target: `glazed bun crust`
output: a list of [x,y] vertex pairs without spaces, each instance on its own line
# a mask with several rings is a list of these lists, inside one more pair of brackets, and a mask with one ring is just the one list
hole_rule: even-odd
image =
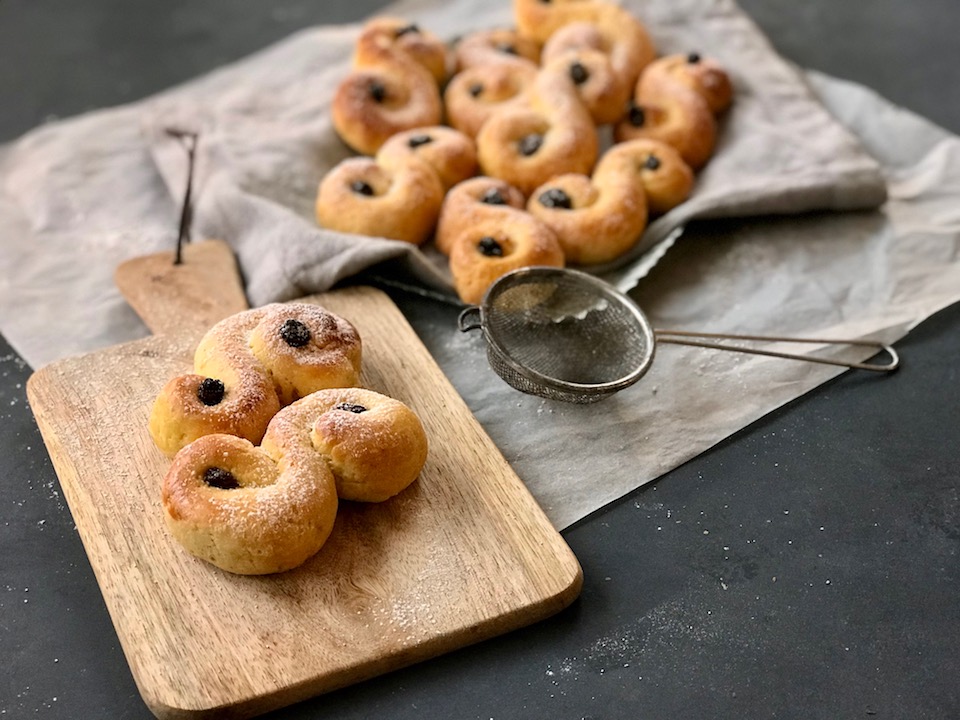
[[362,343],[356,329],[347,321],[315,305],[304,303],[270,305],[236,314],[218,323],[201,339],[194,356],[194,372],[170,379],[160,391],[152,406],[148,427],[153,440],[160,450],[171,457],[187,444],[202,436],[217,433],[236,435],[254,443],[259,442],[271,418],[285,405],[317,389],[358,384],[362,358]]
[[348,146],[361,154],[372,155],[394,134],[412,128],[439,124],[442,118],[442,104],[439,88],[446,78],[448,67],[448,55],[445,45],[436,37],[401,19],[381,17],[369,21],[364,27],[356,44],[353,61],[354,69],[339,85],[333,98],[331,110],[332,120],[337,133]]
[[564,254],[554,232],[534,216],[522,211],[515,211],[506,223],[503,218],[491,214],[481,218],[474,224],[453,239],[450,257],[450,268],[458,295],[465,303],[479,304],[490,285],[505,274],[519,268],[533,266],[562,267],[565,263]]
[[556,233],[568,262],[587,265],[611,262],[628,251],[639,241],[646,226],[649,214],[666,212],[685,200],[691,191],[694,178],[692,170],[672,147],[653,140],[634,140],[612,146],[601,158],[592,176],[570,174],[554,178],[533,193],[528,202],[528,210]]
[[417,245],[422,243],[432,234],[444,195],[444,188],[437,174],[424,162],[400,162],[395,165],[385,166],[373,158],[356,157],[344,160],[329,172],[321,182],[316,203],[317,222],[323,227],[345,233],[392,239]]
[[[207,435],[190,444],[177,455],[163,482],[162,500],[167,526],[174,538],[193,555],[231,573],[259,575],[285,571],[300,565],[320,549],[332,531],[337,510],[337,496],[333,477],[321,456],[284,447],[286,454],[296,457],[296,472],[290,469],[291,461],[282,472],[273,458],[246,440],[228,435]],[[207,481],[212,478],[223,485],[236,483],[236,487],[215,487]]]
[[[526,202],[524,196],[520,191],[503,180],[484,176],[480,176],[465,181],[452,188],[445,197],[441,210],[435,235],[435,247],[444,254],[449,256],[456,237],[467,231],[491,213],[498,214],[497,207],[503,206],[519,210],[524,209]],[[507,211],[504,216],[505,222],[515,216]]]
[[294,569],[319,551],[334,527],[339,499],[381,503],[405,489],[418,477],[427,457],[428,443],[420,420],[406,404],[366,389],[320,390],[281,410],[271,421],[259,447],[242,438],[220,434],[202,436],[178,452],[162,484],[161,495],[166,523],[173,537],[191,554],[228,572],[239,574],[268,574]]
[[586,108],[580,100],[573,82],[564,67],[548,66],[536,75],[529,97],[529,107],[503,109],[494,113],[481,128],[477,137],[478,156],[482,173],[505,180],[527,195],[551,177],[568,172],[589,173],[597,159],[599,143],[596,127]]
[[388,167],[394,167],[412,160],[424,161],[437,175],[445,191],[454,185],[476,175],[478,169],[476,147],[471,137],[450,127],[444,126],[429,126],[401,132],[391,137],[381,148],[377,156],[379,162]]
[[416,414],[402,402],[366,389],[351,388],[322,391],[303,404],[315,418],[311,435],[314,445],[328,460],[336,481],[337,493],[341,499],[366,502],[382,502],[406,489],[418,476],[427,458],[428,442],[422,425]]

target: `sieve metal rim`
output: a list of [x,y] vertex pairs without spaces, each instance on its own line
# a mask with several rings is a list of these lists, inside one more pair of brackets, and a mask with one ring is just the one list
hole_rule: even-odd
[[[486,343],[511,370],[528,381],[559,392],[580,394],[585,397],[606,396],[633,385],[647,373],[653,362],[656,346],[655,333],[647,317],[632,299],[606,282],[590,274],[569,268],[559,268],[547,266],[530,266],[511,271],[500,277],[489,287],[478,305],[469,306],[461,312],[458,318],[459,329],[464,332],[476,329],[481,329]],[[618,379],[601,383],[580,383],[562,380],[539,373],[514,359],[489,329],[487,320],[488,308],[505,286],[513,286],[522,283],[529,276],[542,279],[558,278],[569,281],[571,277],[591,287],[597,294],[624,307],[635,321],[645,342],[645,354],[638,366],[628,374]]]

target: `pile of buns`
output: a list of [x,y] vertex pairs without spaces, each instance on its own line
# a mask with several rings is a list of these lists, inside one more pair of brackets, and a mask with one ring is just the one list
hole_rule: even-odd
[[[533,265],[594,265],[614,261],[638,242],[650,216],[666,212],[689,197],[696,172],[706,164],[716,147],[717,117],[732,104],[733,88],[727,73],[717,62],[694,53],[658,57],[644,25],[624,8],[605,0],[514,0],[515,28],[476,31],[448,45],[427,30],[396,18],[377,17],[365,25],[356,44],[352,72],[339,84],[332,106],[332,122],[343,141],[361,156],[342,161],[321,180],[315,209],[319,224],[330,229],[421,244],[431,240],[448,258],[457,292],[465,302],[477,303],[491,282],[512,269]],[[602,127],[614,141],[604,149]]]
[[188,552],[231,573],[267,574],[296,568],[318,552],[332,532],[340,500],[381,502],[406,489],[418,476],[427,458],[428,442],[418,416],[402,402],[359,386],[362,348],[359,334],[350,322],[314,304],[293,303],[269,305],[234,315],[215,325],[202,339],[195,353],[194,372],[169,379],[154,401],[148,426],[156,446],[174,460],[163,481],[161,493],[166,525]]

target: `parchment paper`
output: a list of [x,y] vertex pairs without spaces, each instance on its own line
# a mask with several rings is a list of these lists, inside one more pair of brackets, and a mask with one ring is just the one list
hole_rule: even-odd
[[[960,163],[958,139],[858,87],[817,75],[805,76],[780,59],[736,5],[725,0],[653,0],[628,3],[648,23],[662,52],[693,49],[718,56],[732,71],[738,102],[724,124],[719,152],[701,176],[691,202],[650,228],[640,247],[651,248],[692,218],[739,218],[693,222],[633,293],[658,327],[896,339],[925,317],[960,297],[960,267],[956,260],[960,230]],[[391,241],[354,238],[318,230],[311,218],[317,180],[347,152],[333,135],[326,112],[333,87],[343,74],[357,27],[309,29],[261,53],[149,100],[42,127],[0,152],[0,261],[7,270],[0,282],[0,329],[32,365],[144,335],[145,331],[113,287],[112,270],[126,257],[172,247],[186,164],[183,149],[164,132],[169,127],[198,130],[202,137],[197,169],[195,234],[230,241],[238,253],[252,304],[317,292],[374,264],[381,273],[401,269],[377,264],[394,257],[421,283],[444,288],[445,270],[418,251]],[[523,396],[503,384],[487,366],[480,337],[456,333],[453,310],[438,304],[412,314],[414,326],[497,444],[560,529],[694,456],[750,422],[831,377],[836,370],[798,363],[661,345],[652,370],[640,384],[597,406],[569,406]],[[460,0],[452,3],[410,2],[395,10],[442,34],[510,22],[508,4]],[[611,280],[629,288],[650,269],[649,254],[609,274]],[[890,194],[879,210],[813,213],[809,211],[877,207]],[[758,219],[775,212],[788,217]]]

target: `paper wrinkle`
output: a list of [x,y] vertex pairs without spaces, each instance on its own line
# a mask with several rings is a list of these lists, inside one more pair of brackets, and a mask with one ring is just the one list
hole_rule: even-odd
[[[761,33],[731,0],[633,0],[626,5],[646,20],[662,52],[696,49],[727,64],[737,87],[736,106],[723,122],[719,152],[700,175],[691,201],[652,224],[640,248],[624,267],[603,269],[605,278],[633,295],[655,326],[674,329],[828,337],[879,337],[891,343],[932,313],[960,298],[960,139],[863,88],[816,73],[803,74],[776,54]],[[254,306],[319,291],[366,268],[426,287],[449,289],[449,275],[434,252],[376,238],[360,239],[319,229],[312,220],[316,185],[324,172],[349,154],[330,128],[329,106],[334,87],[346,71],[358,26],[308,29],[248,58],[141,102],[46,125],[0,151],[0,262],[7,271],[0,279],[0,330],[32,366],[146,335],[146,330],[113,287],[113,269],[128,257],[174,247],[188,156],[166,128],[198,129],[194,236],[224,238],[234,247]],[[413,300],[405,310],[421,339],[558,528],[568,525],[702,452],[741,428],[841,372],[839,368],[660,344],[649,372],[638,384],[595,406],[572,406],[523,395],[500,382],[487,363],[482,335],[456,332],[456,308],[430,300]],[[477,26],[510,25],[508,2],[414,0],[390,8],[447,38]],[[862,360],[870,351],[859,348],[850,358]]]

